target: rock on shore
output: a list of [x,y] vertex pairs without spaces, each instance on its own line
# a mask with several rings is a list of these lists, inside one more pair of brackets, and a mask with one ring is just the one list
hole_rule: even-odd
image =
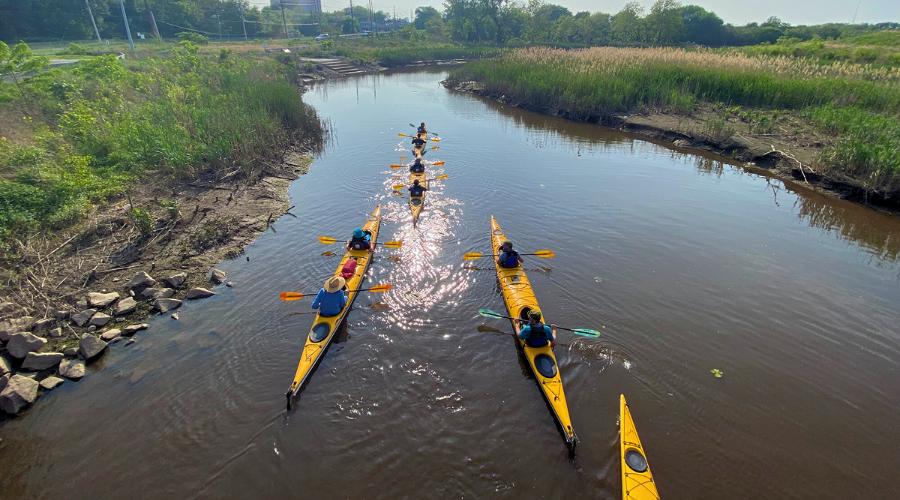
[[85,334],[79,342],[79,352],[85,360],[89,361],[96,357],[106,349],[108,344],[91,334]]
[[18,359],[22,359],[26,357],[28,353],[36,351],[48,342],[46,338],[38,337],[28,332],[22,332],[11,335],[7,346],[7,350],[10,355]]
[[41,353],[29,352],[26,357],[21,367],[21,370],[26,371],[40,371],[55,367],[61,362],[64,356],[62,353]]
[[64,360],[60,363],[59,372],[60,376],[73,380],[80,380],[85,374],[85,362],[81,360]]
[[6,386],[0,394],[0,410],[13,415],[18,414],[25,407],[30,404],[36,399],[39,383],[31,378],[22,376],[17,374],[11,377]]

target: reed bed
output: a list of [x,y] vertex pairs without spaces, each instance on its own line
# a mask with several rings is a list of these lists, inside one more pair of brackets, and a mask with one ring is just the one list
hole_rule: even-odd
[[561,111],[574,119],[593,120],[606,116],[637,111],[673,111],[691,113],[702,102],[768,109],[805,110],[813,121],[842,138],[841,144],[823,153],[822,162],[827,169],[858,179],[873,189],[897,190],[900,176],[900,133],[893,133],[900,129],[900,69],[840,62],[822,66],[815,61],[790,57],[755,57],[744,54],[670,48],[651,48],[647,49],[599,47],[577,50],[530,48],[517,50],[490,61],[474,62],[451,72],[450,79],[458,81],[476,80],[490,95],[503,95],[528,107],[553,112]]

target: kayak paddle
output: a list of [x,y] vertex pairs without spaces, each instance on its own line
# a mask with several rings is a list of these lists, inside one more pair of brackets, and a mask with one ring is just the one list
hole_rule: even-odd
[[[445,165],[445,161],[437,161],[439,162],[435,162],[429,166],[441,166]],[[399,169],[404,167],[404,165],[401,165],[394,164],[390,165],[390,168],[395,169]]]
[[[592,337],[598,337],[602,334],[598,331],[590,329],[573,329],[557,326],[558,329],[570,331],[583,336]],[[479,314],[485,317],[488,317],[496,319],[519,319],[503,315],[487,309],[479,309]]]
[[[301,299],[308,295],[316,295],[314,294],[307,294],[296,292],[283,292],[279,295],[281,300],[288,301],[292,301]],[[384,292],[391,289],[392,285],[390,284],[385,284],[365,289],[359,289],[355,292],[368,291],[377,293]]]
[[[524,253],[519,255],[533,256],[537,256],[543,258],[552,258],[556,255],[552,251],[548,250],[542,250],[532,253]],[[484,257],[486,255],[476,252],[472,252],[470,253],[466,253],[463,258],[465,260],[472,260]]]
[[[431,179],[427,179],[427,181],[431,181],[445,179],[449,177],[449,174],[445,174]],[[394,189],[397,190],[404,188],[406,186],[403,184],[398,184],[391,187]]]
[[[386,247],[391,248],[399,248],[402,246],[402,242],[398,241],[390,241],[388,242],[380,243],[376,243],[376,245],[380,244]],[[333,238],[321,236],[318,239],[318,241],[324,244],[333,244],[337,242],[337,240]]]

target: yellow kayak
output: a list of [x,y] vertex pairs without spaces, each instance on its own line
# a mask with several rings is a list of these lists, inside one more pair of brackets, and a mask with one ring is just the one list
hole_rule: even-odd
[[[424,150],[426,142],[424,142],[420,145],[414,145],[413,149],[414,157],[417,158],[423,158]],[[416,133],[415,137],[424,141],[428,141],[428,136],[427,132],[423,133]]]
[[659,500],[657,489],[654,481],[628,406],[624,396],[620,394],[620,451],[622,475],[623,500]]
[[[424,202],[424,197],[425,193],[423,192],[421,196],[409,196],[409,204],[414,222],[418,220],[419,214],[422,209]],[[412,186],[415,180],[419,180],[420,184],[427,189],[426,172],[420,173],[410,173],[409,180],[409,186]]]
[[[346,288],[348,292],[348,300],[342,311],[336,316],[327,317],[317,314],[310,331],[292,384],[286,394],[289,409],[292,397],[296,395],[299,390],[322,358],[326,349],[348,312],[361,286],[362,281],[371,261],[373,253],[365,250],[348,250],[336,270],[335,276],[339,275],[345,263],[352,257],[357,258],[357,267],[354,275],[346,280]],[[378,234],[381,216],[381,208],[379,204],[368,219],[361,229],[371,231],[371,242],[374,248]]]
[[[555,356],[551,346],[535,347],[528,347],[523,339],[516,337],[543,394],[551,409],[571,451],[573,452],[578,440],[572,427],[564,391]],[[540,308],[523,268],[519,266],[512,268],[501,267],[497,262],[495,256],[494,260],[498,278],[502,286],[502,294],[510,317],[527,319],[527,312],[533,308]],[[501,228],[492,215],[491,222],[491,230],[492,254],[496,254],[497,250],[506,238]],[[512,324],[514,331],[518,334],[520,327],[514,320]]]

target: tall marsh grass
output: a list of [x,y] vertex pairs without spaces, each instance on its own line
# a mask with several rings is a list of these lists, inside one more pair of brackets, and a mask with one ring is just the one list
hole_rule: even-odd
[[125,191],[133,183],[152,175],[155,179],[193,175],[203,170],[250,169],[261,160],[275,156],[290,140],[321,139],[324,130],[314,110],[302,101],[300,91],[290,80],[291,69],[270,61],[229,57],[210,58],[199,55],[196,46],[186,43],[165,59],[144,59],[124,64],[109,55],[82,62],[71,70],[52,70],[25,81],[21,96],[8,88],[0,96],[0,123],[7,124],[9,138],[0,138],[0,245],[38,230],[60,228],[79,220],[97,204]]

